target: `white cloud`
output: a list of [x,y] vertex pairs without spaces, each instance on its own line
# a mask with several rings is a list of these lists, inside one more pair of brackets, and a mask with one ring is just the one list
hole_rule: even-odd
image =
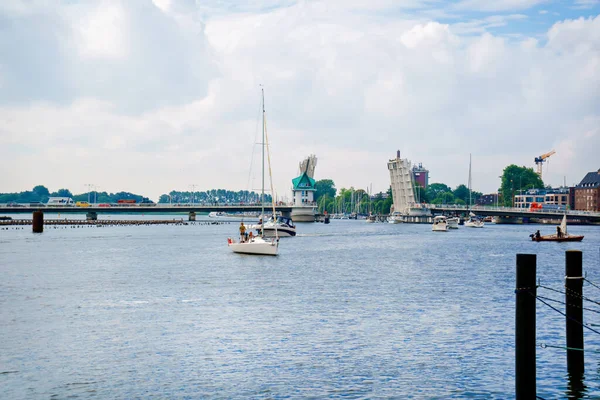
[[600,4],[600,0],[575,0],[575,4],[574,8],[577,9],[590,9]]
[[129,55],[129,36],[128,17],[124,8],[117,2],[104,1],[87,13],[84,18],[76,21],[75,26],[77,43],[80,54],[85,57],[94,58],[123,58]]
[[508,11],[525,10],[548,2],[548,0],[497,0],[493,1],[483,0],[462,0],[455,4],[455,8],[462,10],[475,11],[489,11],[493,12],[502,11]]
[[[259,126],[259,85],[264,83],[276,189],[281,196],[287,194],[300,160],[312,152],[318,156],[317,178],[331,178],[341,187],[373,185],[374,191],[385,190],[389,184],[386,163],[398,149],[415,162],[422,162],[431,172],[432,180],[455,186],[468,180],[468,153],[473,153],[475,190],[488,192],[497,189],[503,168],[512,163],[534,167],[533,158],[555,147],[557,152],[549,164],[546,183],[557,185],[599,168],[597,156],[590,149],[599,147],[597,129],[600,111],[600,17],[560,21],[547,31],[547,41],[539,41],[525,33],[511,39],[488,32],[491,26],[505,26],[508,21],[525,18],[522,14],[492,15],[451,25],[405,15],[402,7],[417,9],[427,3],[404,3],[393,17],[381,11],[394,7],[391,1],[378,3],[368,10],[327,2],[303,2],[257,11],[245,9],[213,15],[176,0],[145,5],[117,2],[105,3],[109,8],[70,7],[58,9],[52,25],[40,26],[27,44],[33,54],[47,54],[35,45],[50,31],[69,36],[49,53],[51,69],[38,62],[39,71],[62,85],[43,93],[69,93],[65,97],[40,96],[33,85],[25,92],[26,76],[18,74],[21,49],[7,44],[0,48],[0,71],[9,87],[0,94],[0,168],[20,171],[0,177],[0,191],[21,191],[42,183],[53,189],[64,187],[83,192],[90,181],[109,191],[130,190],[156,197],[173,189],[186,190],[192,183],[201,188],[249,189],[248,172]],[[83,30],[62,29],[79,21],[100,21],[83,25]],[[95,35],[106,25],[110,31],[105,42]],[[82,43],[91,43],[84,53],[70,52]],[[44,166],[43,170],[29,168],[37,163]]]
[[170,10],[171,6],[171,0],[152,0],[152,3],[157,7],[164,12],[168,12]]

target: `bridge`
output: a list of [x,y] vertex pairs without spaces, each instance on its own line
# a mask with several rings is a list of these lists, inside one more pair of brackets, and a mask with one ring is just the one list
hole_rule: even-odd
[[468,214],[470,211],[479,216],[492,216],[503,217],[524,218],[547,219],[559,219],[566,214],[567,218],[579,220],[583,222],[596,223],[600,223],[600,212],[573,210],[539,210],[531,211],[526,208],[503,207],[475,206],[470,207],[454,205],[429,205],[433,214],[443,214],[447,215],[454,214]]
[[[58,206],[41,204],[37,205],[24,204],[10,205],[0,205],[0,214],[31,213],[37,210],[53,213],[83,213],[94,212],[98,214],[116,214],[120,213],[133,214],[161,213],[165,214],[174,213],[188,213],[193,212],[200,213],[221,212],[233,213],[246,212],[261,212],[261,204],[215,205],[189,204],[165,204],[159,203],[145,204],[129,204],[108,206],[104,205],[94,204],[86,207],[68,206]],[[299,209],[316,208],[314,207],[297,207],[290,205],[276,205],[276,210],[285,216],[289,217],[294,209]],[[264,205],[265,214],[270,214],[273,206],[269,203]]]

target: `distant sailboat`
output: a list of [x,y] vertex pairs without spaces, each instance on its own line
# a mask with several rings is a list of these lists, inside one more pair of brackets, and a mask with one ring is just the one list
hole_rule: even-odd
[[[478,218],[475,214],[470,211],[469,214],[469,218],[464,222],[464,226],[467,227],[481,228],[484,227],[484,221],[480,218]],[[469,198],[469,210],[471,210],[472,204],[471,171],[471,155],[470,153],[469,172],[468,182]]]

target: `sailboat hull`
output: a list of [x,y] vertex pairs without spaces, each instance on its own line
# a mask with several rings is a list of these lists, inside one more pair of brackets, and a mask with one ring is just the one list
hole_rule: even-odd
[[479,228],[483,228],[484,226],[484,222],[482,221],[473,221],[469,220],[464,222],[464,226],[466,227]]
[[585,237],[582,235],[572,235],[560,237],[560,238],[555,235],[546,235],[548,236],[543,236],[537,237],[533,236],[531,241],[540,242],[546,241],[559,242],[576,242],[580,241]]
[[237,242],[233,242],[230,238],[228,241],[228,245],[231,250],[236,253],[254,255],[269,255],[276,256],[278,251],[278,240],[266,241],[260,238],[256,238],[251,240],[248,242],[241,243]]

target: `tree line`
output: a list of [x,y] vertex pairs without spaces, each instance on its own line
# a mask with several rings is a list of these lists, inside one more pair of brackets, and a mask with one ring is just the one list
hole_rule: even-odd
[[72,198],[74,202],[81,201],[89,201],[97,203],[115,203],[121,199],[136,200],[136,202],[149,202],[148,197],[128,192],[119,192],[115,193],[101,192],[97,192],[93,191],[74,195],[69,189],[63,188],[51,193],[49,189],[42,185],[37,185],[30,191],[26,191],[14,193],[0,193],[0,203],[28,203],[37,202],[46,203],[50,197],[59,197]]
[[[213,189],[205,191],[172,191],[167,194],[162,194],[159,198],[159,203],[186,204],[253,204],[260,203],[260,194],[253,191],[242,190],[238,192],[224,189]],[[265,193],[264,202],[271,203],[271,195]]]

